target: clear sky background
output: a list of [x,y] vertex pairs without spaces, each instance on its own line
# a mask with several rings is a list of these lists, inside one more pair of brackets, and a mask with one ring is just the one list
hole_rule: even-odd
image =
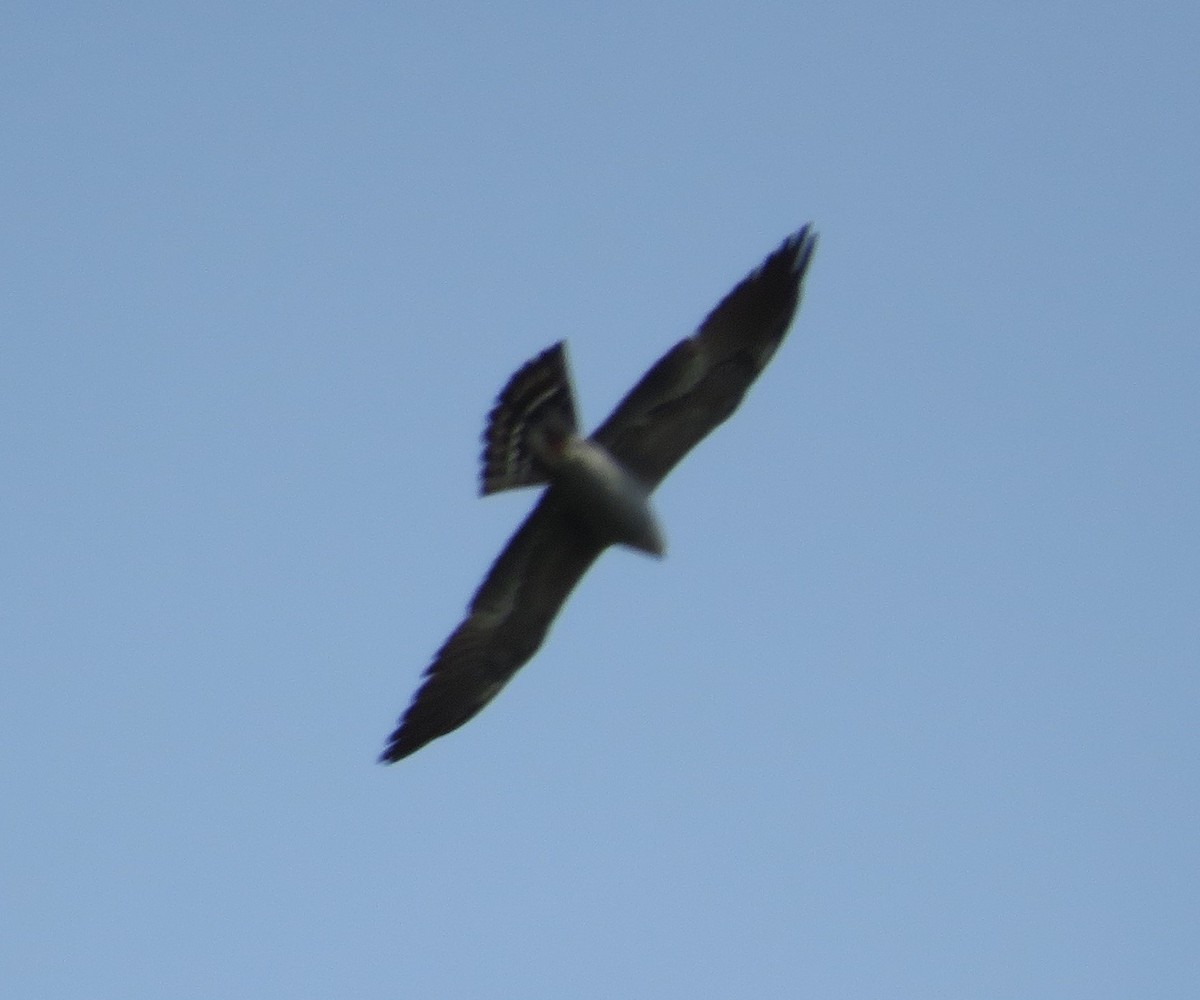
[[[21,1000],[228,998],[1179,998],[1200,994],[1200,337],[1200,7],[1188,2],[1051,3],[8,4],[0,33],[3,225],[0,229],[0,588],[0,993]],[[811,219],[822,234],[797,325],[739,412],[693,453],[656,494],[670,549],[663,563],[613,550],[584,579],[539,654],[474,722],[391,769],[373,763],[387,733],[533,494],[476,497],[478,437],[495,392],[525,359],[566,336],[585,422],[594,427],[635,379],[790,231]]]

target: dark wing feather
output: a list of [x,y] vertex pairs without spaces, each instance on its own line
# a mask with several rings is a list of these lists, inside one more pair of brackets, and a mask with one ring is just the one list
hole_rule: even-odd
[[692,336],[678,343],[649,370],[591,437],[653,489],[686,454],[716,426],[730,416],[773,355],[791,323],[799,302],[803,279],[817,240],[807,225],[789,238],[718,304]]
[[401,760],[434,739],[456,729],[478,713],[537,651],[562,604],[603,548],[572,523],[551,486],[507,544],[473,598],[467,616],[434,657],[422,685],[379,759],[389,763]]

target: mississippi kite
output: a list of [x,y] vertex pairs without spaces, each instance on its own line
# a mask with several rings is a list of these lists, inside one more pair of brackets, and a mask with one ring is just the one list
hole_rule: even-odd
[[485,428],[480,491],[485,495],[522,486],[547,486],[531,513],[506,545],[471,601],[468,614],[436,654],[419,689],[379,760],[396,762],[473,718],[538,650],[563,603],[593,561],[610,545],[622,544],[656,556],[664,554],[663,536],[649,501],[650,494],[689,450],[732,413],[773,355],[792,322],[817,238],[807,225],[789,237],[721,301],[693,335],[676,344],[643,377],[590,437],[580,436],[563,341],[558,342],[520,369],[501,392]]

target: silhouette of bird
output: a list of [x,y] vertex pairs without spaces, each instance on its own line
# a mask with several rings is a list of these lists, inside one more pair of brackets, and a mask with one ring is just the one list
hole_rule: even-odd
[[661,558],[664,540],[649,495],[678,462],[713,429],[731,415],[774,354],[792,322],[817,238],[807,225],[789,237],[715,307],[695,333],[676,344],[641,379],[590,437],[580,436],[564,343],[559,341],[522,367],[505,386],[488,418],[482,455],[481,494],[532,485],[548,487],[496,560],[470,603],[468,614],[436,654],[417,693],[381,755],[380,762],[393,763],[464,724],[479,712],[536,652],[568,595],[597,557],[610,545],[621,544]]

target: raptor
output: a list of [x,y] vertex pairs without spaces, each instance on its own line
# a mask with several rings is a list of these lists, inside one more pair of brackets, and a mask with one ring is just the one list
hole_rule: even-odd
[[682,458],[713,429],[731,415],[774,354],[792,322],[817,239],[809,225],[790,236],[714,308],[694,334],[677,343],[644,376],[588,438],[579,431],[564,342],[559,341],[522,367],[505,386],[487,420],[482,457],[481,494],[527,486],[545,487],[538,502],[495,561],[471,602],[467,615],[436,654],[416,694],[379,759],[384,763],[396,762],[460,726],[477,714],[539,649],[554,618],[581,577],[605,549],[617,543],[661,558],[664,552],[663,535],[650,502],[651,493]]

